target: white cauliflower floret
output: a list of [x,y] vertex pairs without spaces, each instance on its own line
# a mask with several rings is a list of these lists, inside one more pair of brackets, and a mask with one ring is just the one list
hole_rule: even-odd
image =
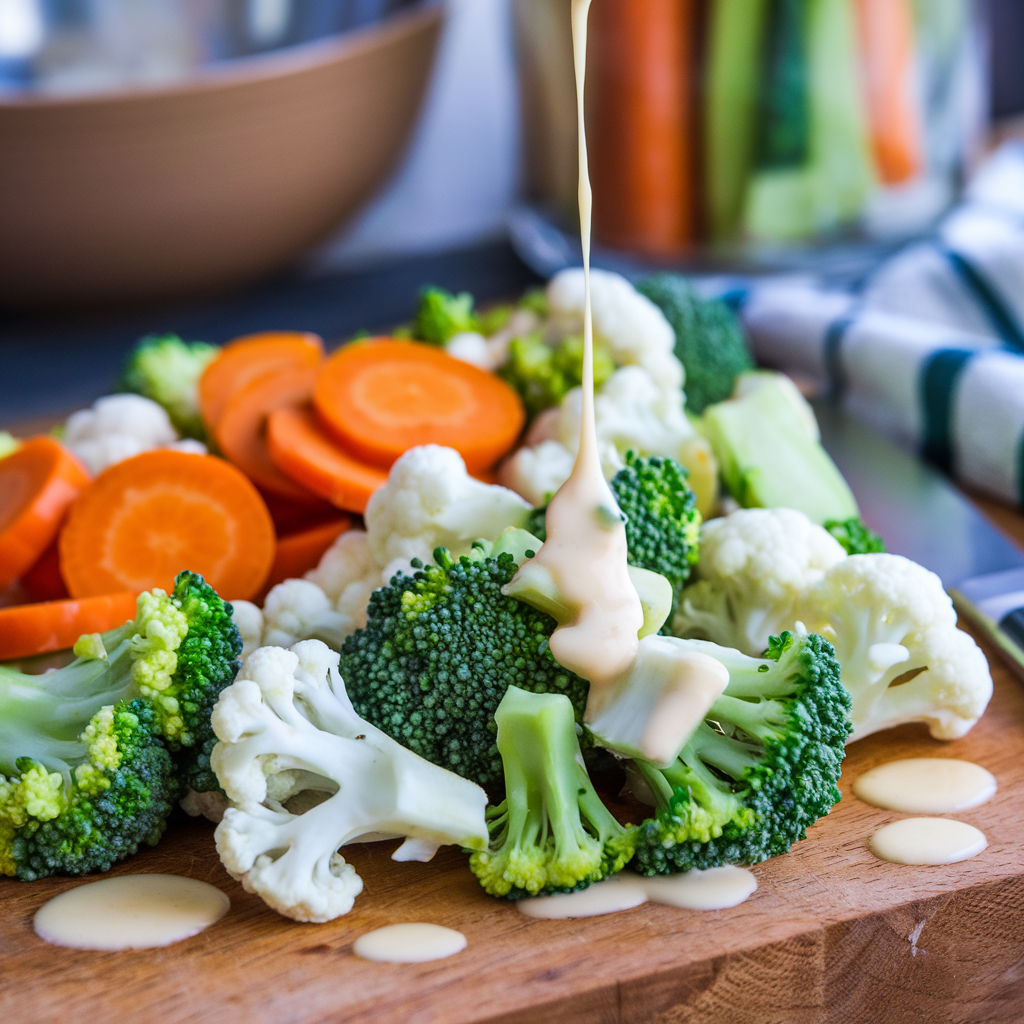
[[349,530],[339,536],[322,557],[316,568],[306,573],[304,578],[317,584],[334,603],[334,608],[340,617],[337,626],[338,630],[346,635],[365,626],[367,606],[371,592],[388,582],[374,557],[366,532],[361,530]]
[[207,448],[196,440],[181,441],[165,409],[156,402],[137,394],[116,394],[99,398],[91,408],[74,412],[66,421],[63,442],[93,476],[97,475],[110,466],[154,448],[167,447],[205,455]]
[[343,632],[345,626],[327,594],[316,584],[307,579],[292,578],[274,586],[267,595],[263,608],[264,626],[262,641],[264,646],[283,647],[290,646],[301,639],[317,637],[339,646],[347,634]]
[[297,644],[290,650],[265,646],[251,655],[237,680],[222,692],[211,719],[218,741],[210,760],[230,803],[215,834],[218,854],[229,873],[278,912],[299,921],[329,921],[349,911],[362,888],[362,880],[338,851],[341,846],[374,835],[406,836],[410,840],[396,851],[395,859],[427,856],[440,844],[456,844],[481,849],[489,841],[484,812],[488,797],[480,787],[415,755],[356,715],[338,673],[339,656],[315,639]]
[[772,509],[742,509],[702,525],[700,557],[695,574],[697,581],[683,590],[680,607],[672,623],[672,632],[678,636],[705,639],[759,657],[768,646],[768,637],[792,628],[799,617],[795,610],[807,589],[819,580],[827,569],[847,558],[845,550],[826,530],[795,509],[778,508]]
[[[591,292],[594,330],[608,345],[616,365],[635,365],[643,367],[664,391],[677,391],[683,386],[684,374],[682,365],[674,354],[675,334],[661,310],[622,276],[608,271],[591,270]],[[584,305],[584,274],[581,267],[560,271],[548,284],[547,294],[552,323],[561,336],[582,333]]]
[[255,650],[261,646],[264,626],[264,616],[260,608],[251,602],[243,600],[238,600],[231,602],[233,613],[233,620],[239,631],[243,644],[242,652],[240,656],[243,661]]
[[228,800],[222,792],[216,790],[199,792],[189,789],[179,802],[179,806],[191,817],[203,817],[212,822],[218,824],[222,821],[224,813],[228,806]]
[[522,496],[534,506],[543,506],[570,476],[576,456],[557,440],[547,439],[530,446],[521,448],[512,456],[504,461],[499,470],[499,479],[502,484]]
[[806,593],[795,613],[808,629],[826,637],[835,646],[842,673],[842,682],[853,698],[851,741],[900,723],[926,721],[933,738],[950,739],[964,735],[981,716],[991,696],[992,683],[986,659],[971,637],[956,628],[957,614],[938,576],[908,559],[892,554],[853,555],[833,565]]
[[482,334],[472,331],[457,333],[446,342],[444,347],[446,352],[453,357],[487,371],[493,371],[498,365],[494,360],[494,354],[486,339]]
[[475,539],[494,540],[507,526],[523,526],[531,506],[517,494],[507,488],[483,483],[470,476],[460,455],[455,450],[437,445],[426,445],[408,450],[393,465],[386,484],[371,495],[364,513],[370,547],[379,567],[390,570],[407,564],[412,559],[431,560],[435,547],[447,547],[456,558],[469,552]]

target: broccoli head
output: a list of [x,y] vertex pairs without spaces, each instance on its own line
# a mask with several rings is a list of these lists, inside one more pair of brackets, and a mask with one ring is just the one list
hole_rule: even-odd
[[412,575],[396,573],[389,586],[373,591],[367,610],[367,626],[345,638],[340,668],[355,709],[365,719],[419,755],[485,787],[500,782],[503,773],[495,736],[494,713],[510,684],[532,692],[566,694],[581,722],[589,689],[587,682],[556,663],[549,649],[549,637],[557,626],[554,617],[502,592],[518,571],[517,557],[509,551],[484,556],[483,548],[455,562],[445,548],[435,550],[436,565],[422,567]]
[[166,410],[175,428],[184,436],[205,440],[206,432],[199,410],[198,395],[198,383],[203,372],[220,350],[217,346],[201,342],[186,343],[175,334],[144,337],[129,354],[115,390],[140,394],[156,402]]
[[478,321],[473,311],[473,297],[468,293],[452,294],[437,287],[425,287],[420,294],[420,302],[412,328],[412,334],[415,339],[435,345],[443,345],[458,333],[480,330]]
[[845,520],[830,520],[823,523],[824,527],[842,546],[848,555],[861,554],[886,553],[886,548],[883,539],[868,527],[858,518],[852,518]]
[[[659,574],[667,578],[673,589],[673,613],[683,587],[698,559],[701,521],[693,491],[688,485],[686,469],[670,457],[641,457],[631,451],[626,453],[626,466],[617,473],[611,482],[611,488],[620,509],[626,518],[627,556],[630,564]],[[546,509],[540,507],[530,514],[525,528],[536,536],[546,540],[545,517]]]
[[675,354],[685,369],[685,390],[687,406],[690,411],[700,415],[708,405],[730,398],[738,375],[754,368],[741,325],[735,314],[720,300],[703,298],[684,278],[675,274],[665,273],[652,276],[639,284],[636,289],[659,307],[675,332]]
[[665,770],[643,761],[633,762],[657,799],[657,814],[639,827],[633,867],[643,875],[666,874],[727,864],[753,864],[785,852],[840,799],[837,783],[849,728],[850,697],[840,682],[840,668],[830,644],[815,633],[798,637],[785,631],[759,660],[705,641],[685,641],[697,650],[718,660],[729,670],[729,684],[673,764]]
[[171,595],[158,590],[139,595],[136,619],[108,633],[82,636],[75,647],[76,660],[51,674],[32,676],[0,666],[0,873],[31,879],[57,873],[76,874],[105,869],[146,843],[156,843],[173,802],[184,789],[207,790],[218,786],[209,766],[209,753],[215,741],[209,718],[220,691],[234,679],[241,643],[228,606],[198,575],[182,572]]
[[564,694],[531,693],[510,685],[496,711],[497,746],[502,758],[506,789],[505,799],[487,812],[492,841],[488,849],[472,853],[469,866],[489,894],[510,899],[581,889],[622,869],[632,856],[634,828],[621,826],[600,800],[582,763],[572,704]]

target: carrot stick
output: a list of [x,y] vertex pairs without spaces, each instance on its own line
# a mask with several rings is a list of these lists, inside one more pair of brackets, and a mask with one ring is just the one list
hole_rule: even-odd
[[33,602],[58,601],[70,597],[60,572],[58,544],[56,538],[36,563],[22,575],[20,582],[26,594]]
[[677,253],[694,239],[694,153],[695,125],[690,71],[694,60],[695,0],[601,0],[591,10],[590,111],[588,130],[591,140],[591,172],[594,194],[594,225],[596,236],[611,246],[653,253]]
[[368,465],[350,456],[319,428],[311,408],[279,408],[268,417],[267,439],[271,457],[286,474],[337,507],[362,514],[370,495],[387,481],[387,472],[379,467]]
[[287,579],[300,577],[309,570],[315,568],[326,551],[340,534],[351,527],[351,519],[345,515],[332,521],[320,524],[286,536],[278,538],[272,567],[262,589],[264,594],[277,584]]
[[335,353],[321,367],[314,390],[314,406],[322,427],[356,459],[387,468],[407,449],[430,442],[451,447],[461,453],[471,473],[491,466],[515,444],[526,418],[520,399],[514,390],[496,376],[425,345],[389,339],[376,339],[348,345]]
[[282,473],[271,457],[266,438],[266,423],[269,413],[279,408],[296,405],[308,401],[312,392],[317,371],[315,366],[294,365],[283,367],[250,381],[245,387],[237,391],[224,407],[215,432],[217,444],[226,457],[243,471],[260,489],[272,494],[295,500],[312,499],[310,491]]
[[72,647],[81,635],[111,630],[135,617],[137,595],[129,591],[79,599],[59,600],[0,609],[0,660],[11,660],[64,649]]
[[48,436],[38,436],[29,439],[15,452],[0,461],[0,590],[17,579],[37,561],[55,537],[68,508],[90,481],[88,474],[78,461],[54,439]]
[[199,398],[202,417],[211,433],[215,431],[225,406],[235,394],[256,379],[266,374],[287,366],[316,366],[323,357],[322,341],[317,335],[299,332],[266,332],[241,337],[227,344],[216,358],[208,365],[199,381]]
[[921,111],[914,92],[914,23],[910,0],[856,0],[863,82],[866,95],[872,147],[880,178],[885,184],[899,184],[917,176],[923,165]]
[[226,599],[247,599],[257,592],[269,571],[274,553],[273,525],[265,504],[251,482],[235,467],[218,458],[169,450],[153,450],[116,464],[103,472],[72,506],[59,539],[61,572],[72,597],[83,597],[129,589],[137,593],[157,586],[170,591],[177,573],[185,568],[200,573]]

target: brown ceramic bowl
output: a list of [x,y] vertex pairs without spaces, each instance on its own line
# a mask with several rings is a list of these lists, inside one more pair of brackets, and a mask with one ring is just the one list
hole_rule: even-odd
[[413,128],[431,68],[444,12],[433,5],[397,16],[376,27],[203,71],[175,86],[72,98],[30,98],[0,101],[0,305],[11,307],[119,301],[213,290],[252,280],[283,265],[338,226],[374,193],[395,165]]

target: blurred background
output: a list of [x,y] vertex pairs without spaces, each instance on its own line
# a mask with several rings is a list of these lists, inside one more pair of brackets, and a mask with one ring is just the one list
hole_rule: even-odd
[[[0,0],[0,309],[42,309],[222,292],[282,271],[324,276],[504,238],[539,273],[574,259],[575,137],[567,0]],[[1017,0],[596,0],[593,7],[588,96],[597,240],[605,259],[697,268],[816,265],[822,251],[857,252],[864,261],[931,227],[951,204],[992,138],[992,118],[1005,133],[1024,109],[1024,5]]]

